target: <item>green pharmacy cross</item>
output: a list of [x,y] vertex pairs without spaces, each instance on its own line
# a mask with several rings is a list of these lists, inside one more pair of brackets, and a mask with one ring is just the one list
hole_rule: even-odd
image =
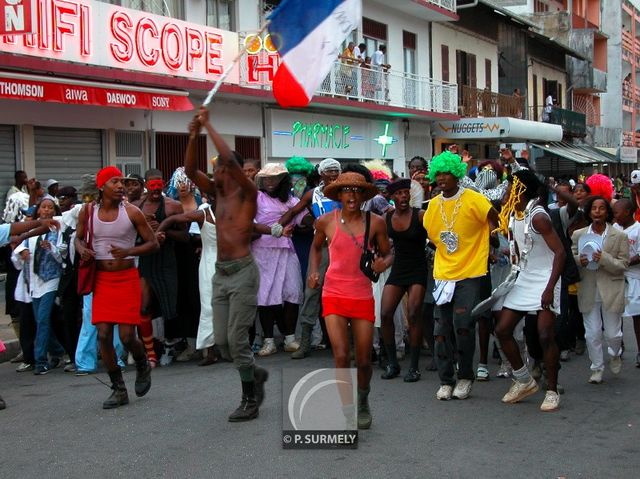
[[385,158],[387,151],[387,147],[398,140],[392,136],[388,136],[389,124],[388,121],[385,125],[385,130],[384,134],[383,134],[373,140],[382,146],[382,157]]

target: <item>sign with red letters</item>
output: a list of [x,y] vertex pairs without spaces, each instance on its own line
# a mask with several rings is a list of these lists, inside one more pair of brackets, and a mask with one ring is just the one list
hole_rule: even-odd
[[34,32],[35,22],[34,10],[35,0],[0,0],[0,35],[8,34],[15,35],[20,35]]
[[[19,36],[15,34],[5,35],[1,33],[20,33],[16,28],[27,24],[27,17],[21,23],[11,13],[11,22],[4,24],[4,29],[10,26],[14,29],[6,32],[0,30],[0,52],[49,58],[56,60],[180,77],[211,82],[216,81],[238,52],[238,34],[231,32],[96,1],[84,0],[34,0],[35,8],[31,8],[31,17],[35,23],[34,33]],[[235,68],[225,81],[234,84],[238,84],[238,72]],[[0,0],[2,6],[18,6],[19,0]]]
[[76,84],[42,81],[38,79],[22,79],[0,74],[0,99],[28,100],[33,101],[102,106],[151,110],[186,111],[193,109],[193,106],[187,97],[175,94],[155,92],[153,90],[145,91],[122,88],[104,87],[89,83],[85,84],[81,82]]

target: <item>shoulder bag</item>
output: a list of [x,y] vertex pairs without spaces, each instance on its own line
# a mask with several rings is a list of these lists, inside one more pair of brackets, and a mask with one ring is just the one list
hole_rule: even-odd
[[[87,260],[80,259],[78,267],[78,273],[77,290],[78,294],[84,296],[92,293],[94,286],[96,270],[96,261],[93,257]],[[90,203],[87,208],[87,214],[85,220],[85,244],[87,248],[92,249],[93,233],[93,221],[94,203]]]
[[373,269],[373,265],[375,258],[375,251],[370,249],[369,248],[369,238],[371,214],[370,212],[366,212],[365,219],[365,230],[363,247],[363,251],[360,260],[360,270],[373,282],[377,282],[379,278],[380,274],[375,272]]

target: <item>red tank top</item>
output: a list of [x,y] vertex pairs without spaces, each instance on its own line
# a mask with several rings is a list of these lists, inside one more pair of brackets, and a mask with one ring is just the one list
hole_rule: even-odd
[[373,298],[372,282],[362,273],[359,266],[363,248],[364,234],[355,237],[355,242],[353,237],[340,229],[337,210],[334,214],[336,225],[335,233],[329,245],[329,265],[325,277],[322,294],[331,297],[337,297],[361,300]]

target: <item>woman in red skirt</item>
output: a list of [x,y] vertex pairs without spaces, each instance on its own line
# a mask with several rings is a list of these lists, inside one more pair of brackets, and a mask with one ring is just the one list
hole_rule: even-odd
[[315,224],[316,231],[312,245],[309,266],[308,287],[318,288],[321,251],[325,240],[329,242],[329,265],[322,288],[322,309],[332,348],[336,368],[345,369],[350,367],[349,323],[350,323],[355,345],[358,389],[358,400],[357,421],[359,429],[368,429],[372,421],[368,400],[369,386],[372,373],[371,356],[375,315],[372,282],[360,269],[360,261],[364,246],[366,216],[370,216],[368,249],[378,251],[372,269],[379,274],[387,269],[393,261],[385,222],[381,217],[361,210],[362,204],[375,196],[378,192],[377,188],[358,173],[342,173],[333,183],[325,188],[324,193],[328,198],[341,202],[341,208],[320,217]]
[[[137,374],[135,384],[136,396],[146,395],[151,386],[151,371],[142,342],[137,338],[135,328],[140,324],[141,292],[138,271],[134,263],[134,257],[153,253],[160,248],[153,232],[140,210],[124,200],[125,191],[122,172],[113,165],[98,171],[95,181],[100,192],[98,203],[85,205],[80,212],[75,242],[76,250],[83,260],[96,259],[96,273],[93,291],[92,314],[92,323],[97,327],[101,356],[106,367],[112,384],[112,395],[102,404],[105,409],[116,408],[129,402],[121,371],[117,364],[113,341],[113,326],[118,324],[121,341],[136,361]],[[88,222],[92,231],[92,250],[85,244],[85,233]],[[141,237],[143,242],[135,246],[137,236]]]

